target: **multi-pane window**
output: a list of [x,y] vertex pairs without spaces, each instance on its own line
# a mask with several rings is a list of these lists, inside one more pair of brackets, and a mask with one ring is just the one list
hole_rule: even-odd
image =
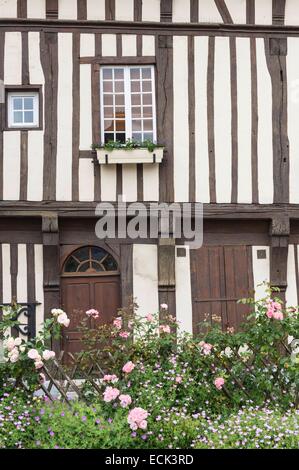
[[156,130],[154,68],[153,66],[128,66],[108,67],[101,67],[101,133],[102,139],[105,143],[111,140],[124,142],[128,139],[132,139],[140,142],[147,140],[156,142]]
[[38,92],[8,92],[8,127],[16,128],[39,127],[39,96]]

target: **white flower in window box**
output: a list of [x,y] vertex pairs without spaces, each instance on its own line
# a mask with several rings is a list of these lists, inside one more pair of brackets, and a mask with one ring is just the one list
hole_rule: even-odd
[[150,150],[145,147],[138,147],[130,149],[126,148],[117,148],[109,149],[105,147],[99,147],[95,149],[97,153],[97,160],[99,164],[121,164],[154,163],[161,163],[163,159],[164,146],[156,146],[155,148]]

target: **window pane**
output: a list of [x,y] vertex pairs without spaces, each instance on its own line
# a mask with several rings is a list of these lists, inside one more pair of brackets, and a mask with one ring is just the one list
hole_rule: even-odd
[[99,272],[104,270],[101,265],[95,262],[92,262],[92,267],[95,271]]
[[145,79],[151,79],[151,69],[149,68],[143,68],[142,71],[142,78]]
[[105,251],[99,247],[93,247],[92,250],[92,258],[95,260],[99,261],[107,254],[106,251]]
[[151,133],[147,132],[149,133],[144,133],[144,140],[148,140],[153,141],[153,133]]
[[125,121],[123,120],[117,120],[115,121],[116,125],[116,131],[125,131]]
[[23,102],[22,98],[14,98],[13,101],[13,106],[14,110],[21,110],[22,108],[22,100]]
[[117,270],[117,266],[116,262],[111,255],[108,255],[104,261],[103,264],[106,271],[115,271]]
[[27,123],[33,123],[33,111],[25,111],[24,114],[24,122]]
[[132,138],[136,141],[141,142],[142,140],[142,134],[140,133],[132,133]]
[[122,69],[114,69],[114,77],[116,80],[123,79],[124,77],[124,70]]
[[151,82],[149,81],[143,81],[142,84],[142,91],[145,92],[151,92]]
[[115,108],[115,117],[118,118],[123,118],[124,120],[125,116],[125,109],[123,108]]
[[23,123],[23,115],[22,111],[15,111],[14,114],[14,123]]
[[115,105],[118,106],[123,106],[124,104],[124,95],[115,95]]
[[114,83],[115,89],[115,93],[123,93],[124,91],[124,82],[122,81],[117,81]]
[[33,110],[34,106],[33,105],[33,98],[29,97],[30,98],[24,98],[24,109],[27,110]]
[[152,126],[152,120],[144,120],[143,123],[143,127],[144,131],[152,131],[153,127]]
[[116,133],[116,140],[117,140],[123,143],[127,140],[126,139],[125,133]]
[[88,247],[84,247],[80,249],[76,251],[75,250],[74,256],[81,261],[83,261],[89,259],[89,249]]
[[143,107],[143,116],[146,117],[152,117],[152,107],[150,106],[148,107]]
[[106,143],[110,141],[114,141],[114,134],[112,133],[105,133],[104,136],[104,142]]
[[137,95],[131,95],[131,101],[132,105],[140,105],[141,103],[141,98],[139,94],[135,94]]
[[132,130],[135,131],[141,131],[141,121],[139,120],[133,120],[132,123]]
[[113,105],[113,95],[109,94],[110,95],[106,94],[104,96],[104,105]]
[[131,79],[140,79],[140,69],[138,68],[131,68],[130,73]]
[[84,263],[79,267],[78,272],[84,272],[88,270],[90,266],[89,261],[88,261]]
[[104,107],[104,117],[108,117],[110,118],[114,117],[113,108],[114,107]]
[[110,79],[111,81],[112,77],[112,69],[103,69],[103,79],[105,80]]
[[71,258],[69,258],[65,266],[65,272],[76,272],[79,264],[72,256]]
[[152,104],[152,95],[150,94],[144,94],[143,96],[142,94],[143,103],[144,105],[148,105]]
[[103,91],[106,93],[112,93],[113,91],[113,85],[112,81],[107,81],[103,82]]
[[114,129],[114,124],[112,120],[105,120],[104,123],[104,127],[105,131],[113,131]]
[[132,81],[131,84],[131,92],[140,92],[140,82],[138,81]]
[[141,117],[141,108],[139,107],[132,107],[132,117],[139,118]]

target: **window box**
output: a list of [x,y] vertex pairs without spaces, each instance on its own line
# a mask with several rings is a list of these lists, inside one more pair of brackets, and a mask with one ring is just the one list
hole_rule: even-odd
[[122,149],[118,149],[108,150],[105,148],[96,148],[97,156],[97,160],[99,164],[121,164],[154,163],[162,163],[163,157],[164,147],[157,147],[152,151],[150,151],[146,148]]

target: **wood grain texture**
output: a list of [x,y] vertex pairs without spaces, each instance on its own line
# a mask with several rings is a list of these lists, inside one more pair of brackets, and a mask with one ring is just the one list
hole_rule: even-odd
[[35,278],[35,255],[34,244],[30,243],[26,245],[27,261],[27,301],[30,302],[35,302],[36,300]]
[[29,77],[29,59],[28,38],[28,33],[23,31],[21,34],[22,34],[22,85],[29,85],[30,82]]
[[80,66],[79,62],[80,50],[80,34],[76,32],[73,35],[73,88],[72,96],[73,100],[72,129],[72,201],[79,201],[79,148],[80,126]]
[[20,18],[27,18],[27,0],[17,0],[17,17]]
[[120,247],[120,257],[121,279],[121,297],[122,303],[121,301],[123,307],[128,307],[132,301],[133,295],[133,244],[122,244]]
[[165,144],[164,158],[162,163],[159,167],[159,174],[160,180],[164,182],[159,187],[160,194],[159,199],[164,202],[169,202],[174,201],[174,186],[173,149],[173,48],[172,50],[173,40],[172,36],[156,36],[156,62],[157,104],[157,139],[159,144]]
[[232,24],[233,22],[232,18],[226,5],[225,0],[215,0],[215,4],[221,16],[224,23],[228,23]]
[[142,19],[142,0],[134,0],[134,22],[143,20]]
[[45,108],[47,111],[45,114],[44,151],[44,170],[43,177],[44,187],[43,200],[56,200],[56,167],[57,145],[57,99],[58,77],[58,40],[57,33],[42,32],[41,37],[40,46],[41,62],[45,79]]
[[12,299],[17,300],[17,285],[18,265],[18,245],[15,243],[11,243],[10,247],[11,265],[10,269],[11,277],[11,293]]
[[105,0],[105,19],[108,20],[115,20],[115,0]]
[[214,88],[215,46],[215,36],[209,36],[208,55],[207,83],[207,99],[208,133],[209,161],[209,176],[210,198],[211,203],[216,203],[216,187],[215,164],[215,147],[214,124]]
[[172,0],[161,0],[160,3],[160,21],[163,22],[172,22]]
[[272,0],[272,21],[273,25],[282,25],[284,24],[285,16],[285,12],[286,0]]
[[46,18],[54,19],[58,19],[58,0],[46,0]]
[[272,112],[273,146],[273,168],[274,190],[274,203],[285,202],[286,204],[289,200],[289,143],[287,129],[287,86],[286,63],[286,59],[284,55],[276,54],[271,54],[269,47],[269,41],[266,37],[265,42],[265,48],[267,65],[271,79],[272,89]]
[[230,38],[230,65],[231,87],[231,142],[232,164],[232,178],[231,203],[237,203],[238,197],[238,107],[237,84],[237,74],[236,51],[236,38]]
[[[0,103],[0,200],[4,199],[3,198],[3,129],[5,126],[5,107],[4,103]],[[0,80],[4,81],[4,56],[5,36],[5,32],[1,30],[0,33]]]
[[197,23],[199,19],[199,0],[190,0],[190,19],[192,23]]
[[28,177],[28,132],[26,131],[21,131],[20,147],[20,156],[21,160],[20,167],[20,200],[27,200]]
[[194,60],[194,36],[189,36],[188,39],[188,100],[189,102],[188,107],[189,113],[188,117],[189,127],[189,201],[194,203],[196,199],[195,190],[195,181],[196,177],[195,158],[195,83]]
[[251,140],[252,162],[252,202],[257,204],[259,200],[258,183],[258,148],[257,144],[258,140],[258,109],[257,86],[257,70],[256,47],[256,43],[255,38],[250,38],[251,69]]

